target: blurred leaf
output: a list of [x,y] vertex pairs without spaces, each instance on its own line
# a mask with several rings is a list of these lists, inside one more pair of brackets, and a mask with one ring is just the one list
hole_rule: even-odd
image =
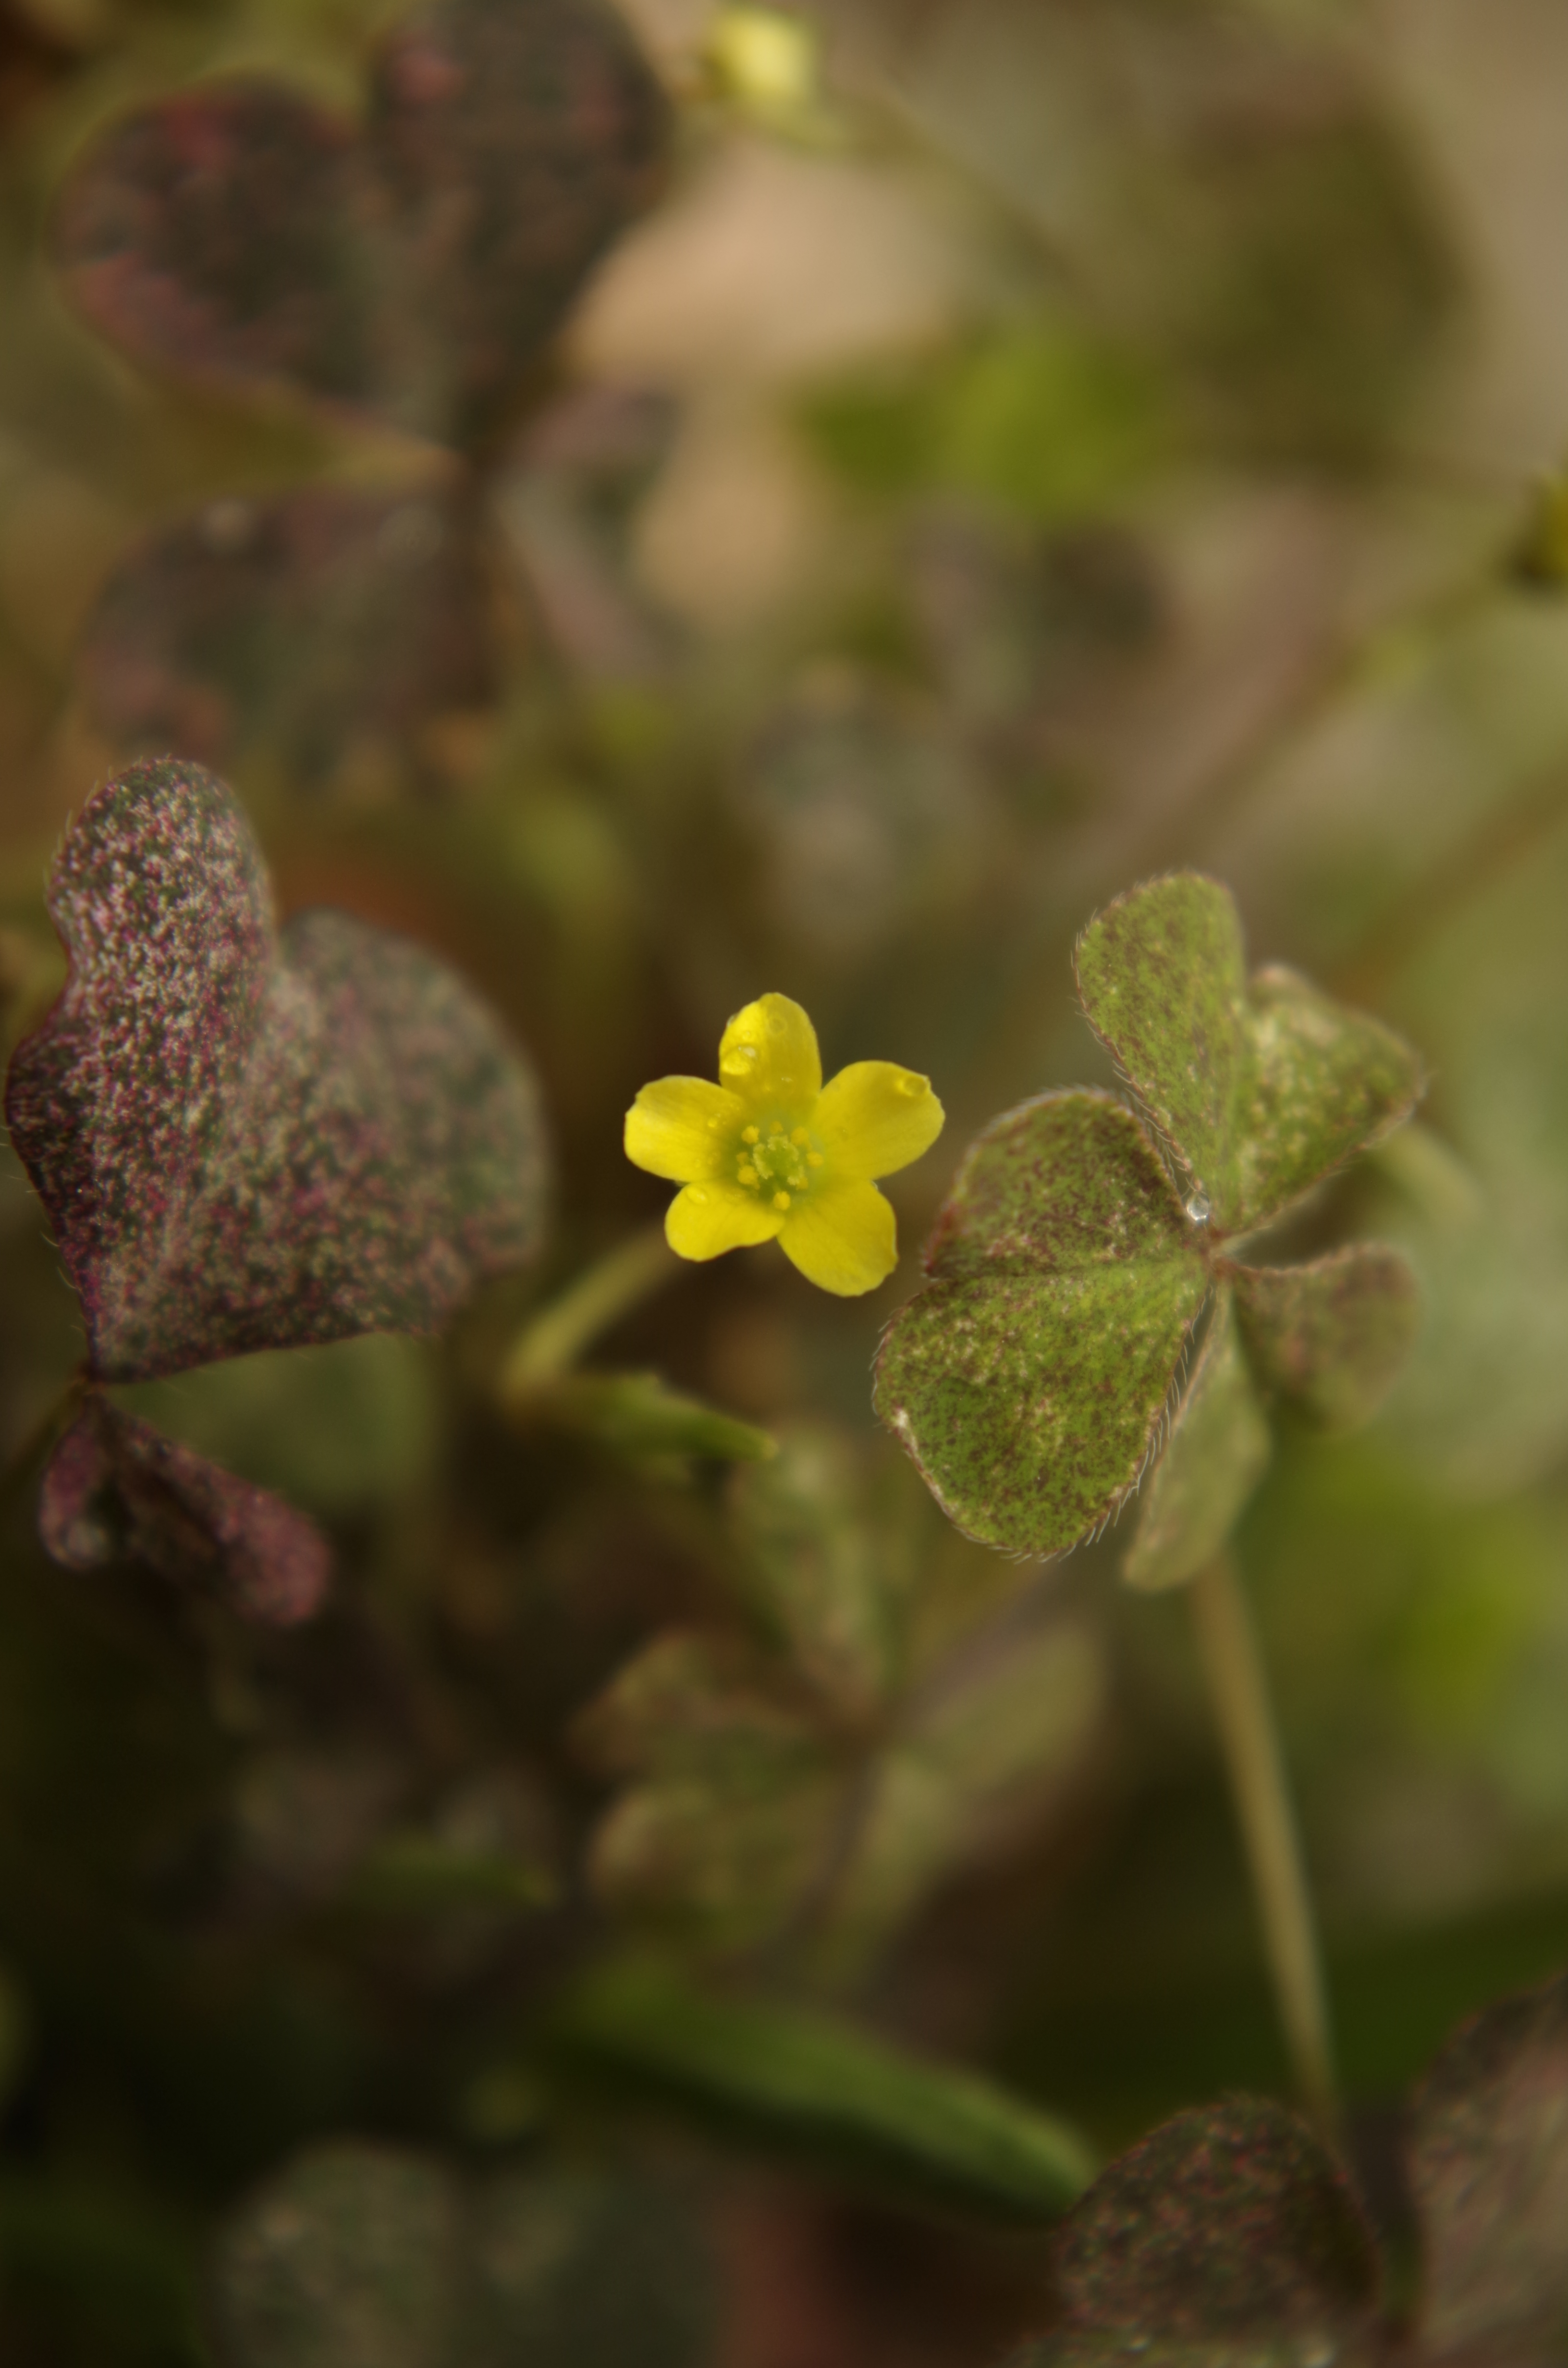
[[62,1002],[12,1056],[6,1108],[15,1144],[54,1223],[65,1268],[82,1297],[95,1372],[102,1379],[139,1380],[258,1348],[330,1340],[373,1329],[436,1330],[479,1276],[518,1263],[538,1245],[546,1173],[541,1122],[532,1077],[491,1016],[456,978],[413,945],[336,912],[302,914],[277,933],[261,855],[230,791],[199,768],[144,763],[97,791],[69,828],[54,865],[49,904],[74,965]]
[[1136,2356],[1156,2368],[1287,2368],[1287,2363],[1354,2357],[1372,2333],[1380,2269],[1346,2176],[1302,2123],[1274,2103],[1240,2098],[1221,2105],[1179,2115],[1111,2165],[1065,2221],[1052,2247],[1059,2319],[1054,2330],[1020,2358],[1016,2368],[1082,2368]]
[[1488,2008],[1462,2028],[1440,2053],[1417,2093],[1410,2138],[1411,2178],[1420,2223],[1426,2277],[1421,2334],[1434,2354],[1529,2360],[1560,2357],[1568,2315],[1568,1976]]
[[486,553],[472,505],[445,495],[370,495],[317,486],[268,502],[222,499],[136,545],[109,576],[77,649],[77,674],[93,723],[124,757],[176,750],[185,758],[221,767],[261,745],[306,784],[328,779],[347,758],[361,768],[373,751],[391,768],[419,762],[420,736],[444,719],[491,707],[499,690]]
[[791,1702],[772,1673],[722,1638],[673,1633],[656,1640],[627,1666],[575,1724],[577,1743],[593,1765],[638,1779],[601,1818],[591,1845],[589,1871],[596,1891],[619,1908],[651,1910],[723,1946],[743,1945],[778,1927],[802,1896],[817,1868],[839,1789],[835,1772],[823,1762],[806,1703]]
[[1087,927],[1075,951],[1079,992],[1088,1019],[1131,1084],[1160,1138],[1178,1160],[1217,1235],[1251,1230],[1272,1219],[1356,1150],[1369,1145],[1408,1116],[1422,1090],[1421,1064],[1390,1030],[1340,1007],[1287,969],[1265,969],[1247,986],[1239,918],[1229,890],[1195,873],[1170,875],[1119,896]]
[[1108,1097],[1085,1091],[1045,1096],[995,1121],[971,1147],[925,1256],[930,1281],[889,1326],[877,1369],[876,1406],[913,1456],[951,1519],[980,1541],[1034,1556],[1063,1549],[1114,1509],[1135,1485],[1153,1444],[1182,1349],[1209,1289],[1205,1256],[1138,1121]]
[[1176,346],[1197,370],[1211,417],[1241,447],[1287,461],[1304,459],[1359,472],[1386,450],[1426,369],[1437,357],[1462,289],[1450,238],[1421,168],[1386,112],[1369,101],[1360,79],[1328,70],[1322,43],[1302,56],[1294,103],[1283,88],[1249,120],[1220,100],[1210,114],[1207,149],[1195,172],[1184,243],[1180,202],[1153,258],[1161,268],[1156,307],[1172,325]]
[[919,369],[865,370],[813,389],[801,408],[805,430],[823,460],[852,485],[872,495],[907,495],[930,488],[967,494],[1036,523],[1057,525],[1082,520],[1103,509],[1148,470],[1163,441],[1164,427],[1154,380],[1130,356],[1064,322],[1040,318],[1002,327],[943,356],[923,357]]
[[364,135],[287,85],[256,78],[199,84],[109,126],[78,164],[58,204],[54,247],[71,295],[89,319],[138,360],[244,393],[282,384],[325,402],[378,411],[403,427],[471,448],[505,422],[594,262],[654,193],[665,134],[665,108],[655,83],[617,18],[596,0],[457,0],[396,28],[373,61]]
[[710,2356],[717,2312],[716,2265],[690,2208],[676,2188],[649,2178],[566,2169],[508,2173],[485,2185],[475,2200],[471,2234],[477,2275],[479,2335],[473,2356],[483,2368],[697,2368]]
[[894,1668],[896,1574],[889,1571],[889,1539],[872,1533],[867,1521],[862,1478],[846,1441],[827,1428],[798,1426],[786,1435],[776,1461],[737,1475],[731,1500],[739,1547],[739,1580],[751,1604],[816,1694],[846,1718],[868,1715],[885,1696]]
[[944,407],[938,466],[946,481],[1040,522],[1055,522],[1089,516],[1147,469],[1157,447],[1160,427],[1152,379],[1118,350],[1061,327],[1040,324],[1010,332],[982,346],[952,381]]
[[801,2157],[823,2171],[868,2177],[995,2217],[1033,2221],[1051,2218],[1079,2193],[1090,2173],[1087,2153],[1074,2133],[974,2075],[922,2062],[846,2023],[787,2009],[730,2001],[687,1987],[668,1974],[633,1967],[600,1975],[572,1995],[557,2013],[553,2039],[569,2063],[627,2083],[767,2148]]
[[219,2354],[230,2368],[457,2368],[465,2302],[462,2192],[454,2173],[437,2159],[398,2148],[346,2141],[319,2146],[296,2157],[234,2214],[214,2253],[212,2315]]
[[1379,1245],[1356,1244],[1306,1265],[1282,1269],[1233,1269],[1232,1277],[1239,1321],[1249,1356],[1265,1387],[1284,1393],[1328,1429],[1354,1429],[1375,1414],[1408,1360],[1421,1320],[1420,1297],[1415,1276],[1401,1253]]
[[345,1894],[348,1905],[382,1913],[419,1915],[473,1906],[508,1909],[538,1909],[553,1904],[559,1887],[549,1866],[496,1850],[466,1847],[442,1835],[409,1829],[383,1836],[358,1864]]
[[51,1556],[68,1569],[91,1570],[128,1554],[142,1560],[172,1581],[216,1596],[247,1618],[285,1625],[307,1619],[317,1610],[328,1584],[332,1559],[326,1541],[308,1518],[273,1495],[238,1478],[94,1394],[54,1450],[42,1482],[39,1530]]
[[[203,2360],[196,2331],[196,2269],[189,2235],[179,2218],[131,2191],[116,2189],[102,2179],[12,2169],[0,2181],[0,2290],[6,2307],[5,2332],[13,2342],[23,2327],[21,2358],[113,2363],[168,2363],[168,2368],[199,2368]],[[28,2340],[35,2331],[43,2349],[35,2353]]]
[[1122,1570],[1129,1583],[1144,1590],[1173,1586],[1195,1577],[1222,1546],[1270,1456],[1270,1437],[1238,1339],[1231,1292],[1221,1291],[1198,1363],[1174,1420],[1168,1445],[1149,1481],[1138,1529]]
[[714,2317],[714,2265],[679,2193],[649,2180],[585,2172],[522,2171],[471,2185],[437,2157],[386,2146],[343,2140],[296,2156],[234,2214],[214,2252],[210,2318],[223,2368],[697,2368],[707,2351]]
[[777,1452],[771,1435],[672,1388],[656,1373],[586,1373],[542,1377],[513,1391],[508,1409],[518,1422],[535,1421],[588,1437],[631,1459],[691,1457],[727,1462],[766,1461]]

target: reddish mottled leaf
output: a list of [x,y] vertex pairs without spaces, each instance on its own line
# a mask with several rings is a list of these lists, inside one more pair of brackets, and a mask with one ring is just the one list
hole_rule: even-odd
[[1407,1360],[1420,1323],[1420,1297],[1415,1276],[1399,1251],[1378,1244],[1358,1244],[1303,1266],[1275,1270],[1237,1267],[1233,1276],[1238,1316],[1250,1360],[1263,1383],[1293,1399],[1318,1421],[1332,1429],[1351,1429],[1373,1416]]
[[6,1097],[13,1142],[52,1218],[64,1266],[82,1298],[95,1376],[138,1380],[256,1349],[322,1342],[369,1331],[436,1329],[478,1277],[525,1259],[540,1232],[547,1167],[536,1088],[518,1051],[461,983],[413,944],[339,913],[308,912],[278,931],[260,852],[230,791],[199,768],[147,762],[96,791],[68,830],[53,868],[49,906],[72,960],[66,990],[48,1019],[15,1051]]
[[1438,2055],[1416,2098],[1411,2139],[1411,2177],[1422,2232],[1425,2260],[1424,2336],[1430,2352],[1500,2363],[1561,2359],[1568,2324],[1568,1976],[1485,2009],[1460,2031]]
[[1343,2172],[1301,2123],[1272,2102],[1241,2098],[1175,2118],[1111,2165],[1064,2222],[1052,2247],[1059,2323],[1017,2368],[1071,2368],[1128,2358],[1200,2368],[1282,2368],[1289,2362],[1343,2361],[1371,2335],[1379,2274],[1373,2248]]
[[264,504],[225,498],[134,546],[108,581],[78,652],[78,671],[94,724],[127,756],[168,751],[212,766],[259,742],[303,780],[329,774],[347,753],[376,748],[402,754],[424,727],[444,716],[490,706],[498,692],[485,555],[472,509],[447,497],[408,494],[373,496],[319,487]]
[[665,138],[665,105],[627,32],[603,0],[455,0],[393,31],[373,64],[363,132],[287,85],[255,76],[197,85],[115,123],[90,148],[65,188],[56,222],[56,249],[71,294],[94,324],[139,360],[242,391],[281,382],[325,402],[375,410],[413,430],[471,447],[504,420],[596,260],[654,191]]
[[178,1583],[216,1593],[247,1617],[286,1625],[308,1618],[316,1609],[328,1583],[331,1552],[312,1520],[271,1493],[253,1486],[94,1395],[56,1446],[44,1476],[40,1510],[40,1531],[51,1557],[69,1569],[92,1569],[131,1554]]

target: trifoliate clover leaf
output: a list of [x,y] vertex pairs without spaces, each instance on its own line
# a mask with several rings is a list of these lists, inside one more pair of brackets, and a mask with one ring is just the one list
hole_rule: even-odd
[[[1379,1022],[1342,1009],[1289,971],[1266,971],[1246,985],[1240,925],[1228,891],[1197,875],[1174,875],[1119,899],[1087,928],[1076,952],[1085,1012],[1121,1064],[1165,1156],[1134,1113],[1102,1094],[1048,1095],[994,1122],[971,1149],[925,1254],[928,1282],[890,1324],[879,1363],[875,1402],[957,1525],[979,1540],[1025,1556],[1059,1553],[1096,1530],[1146,1482],[1145,1519],[1127,1575],[1146,1587],[1190,1577],[1222,1541],[1267,1458],[1255,1384],[1330,1425],[1367,1419],[1412,1346],[1417,1316],[1415,1282],[1396,1252],[1369,1246],[1282,1274],[1237,1262],[1230,1244],[1274,1218],[1342,1161],[1403,1121],[1422,1088],[1416,1056]],[[1183,1360],[1204,1305],[1219,1289],[1210,1342],[1184,1389]]]
[[288,83],[254,74],[201,84],[128,115],[99,134],[68,179],[57,212],[54,246],[69,293],[85,316],[131,357],[194,381],[248,392],[285,386],[324,404],[375,412],[405,429],[471,449],[504,425],[595,262],[657,191],[666,131],[667,107],[630,35],[602,0],[453,0],[396,28],[375,55],[363,131]]
[[860,1295],[888,1279],[897,1262],[895,1214],[873,1181],[911,1164],[934,1144],[945,1119],[927,1078],[887,1062],[852,1063],[824,1086],[816,1033],[804,1008],[780,994],[767,994],[731,1018],[720,1042],[718,1084],[693,1077],[669,1076],[643,1087],[626,1116],[623,1144],[632,1163],[684,1187],[670,1205],[665,1220],[669,1245],[679,1256],[698,1261],[775,1239],[807,1280],[839,1296]]
[[521,1053],[461,982],[413,944],[339,913],[312,911],[278,929],[261,853],[231,791],[196,766],[141,764],[97,791],[70,825],[53,866],[48,904],[72,962],[62,1000],[12,1056],[5,1108],[14,1144],[51,1218],[64,1267],[82,1301],[95,1380],[142,1380],[254,1349],[324,1342],[374,1330],[435,1331],[479,1278],[522,1262],[539,1246],[547,1162],[537,1090]]
[[1271,967],[1246,983],[1240,919],[1229,890],[1199,874],[1175,874],[1128,893],[1097,915],[1078,941],[1075,962],[1081,1002],[1092,1027],[1110,1051],[1193,1197],[1203,1201],[1215,1236],[1249,1232],[1272,1220],[1356,1151],[1367,1147],[1410,1115],[1423,1088],[1416,1055],[1380,1022],[1341,1008],[1287,969]]

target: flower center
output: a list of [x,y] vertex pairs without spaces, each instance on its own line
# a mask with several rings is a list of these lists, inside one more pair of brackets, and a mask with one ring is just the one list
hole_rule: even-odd
[[824,1163],[824,1156],[805,1125],[791,1125],[782,1117],[745,1126],[736,1147],[736,1178],[741,1185],[757,1193],[781,1213],[789,1210],[795,1196],[805,1191]]

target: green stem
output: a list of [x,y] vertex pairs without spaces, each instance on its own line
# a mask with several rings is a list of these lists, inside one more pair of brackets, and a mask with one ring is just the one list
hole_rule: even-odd
[[1221,1553],[1191,1582],[1189,1592],[1199,1644],[1244,1841],[1280,2019],[1301,2100],[1321,2126],[1332,2132],[1337,2118],[1337,2100],[1324,1973],[1301,1850],[1264,1666],[1246,1600],[1229,1554]]
[[91,1384],[85,1370],[78,1370],[16,1447],[0,1474],[0,1511],[8,1511],[31,1474],[74,1417]]
[[499,1376],[498,1394],[503,1406],[526,1398],[535,1385],[570,1371],[592,1341],[676,1274],[679,1262],[667,1246],[662,1223],[627,1238],[597,1260],[529,1323],[512,1349]]

